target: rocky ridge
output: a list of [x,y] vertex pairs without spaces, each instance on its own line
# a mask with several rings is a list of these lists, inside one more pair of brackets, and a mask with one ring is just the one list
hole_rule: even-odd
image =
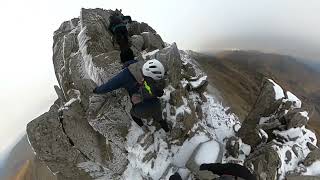
[[[30,122],[27,127],[28,139],[39,159],[46,163],[50,170],[60,179],[167,179],[172,173],[179,172],[184,179],[205,178],[212,177],[212,174],[204,174],[198,171],[200,163],[221,162],[232,162],[244,164],[257,174],[260,179],[281,179],[287,176],[294,177],[300,175],[316,175],[315,167],[319,164],[320,157],[319,149],[316,145],[316,138],[313,132],[305,128],[305,124],[308,120],[307,112],[301,109],[301,101],[289,92],[283,91],[281,87],[271,80],[266,79],[262,86],[260,95],[254,108],[242,124],[235,115],[228,112],[228,108],[223,107],[215,98],[206,91],[207,82],[205,74],[187,52],[178,50],[176,43],[170,44],[165,43],[157,32],[145,23],[133,22],[128,25],[132,48],[138,60],[143,61],[154,58],[160,60],[165,66],[168,73],[165,94],[161,99],[163,107],[163,115],[172,126],[172,131],[167,135],[159,128],[157,123],[150,120],[144,120],[149,126],[149,133],[144,132],[132,121],[128,112],[131,108],[130,101],[124,90],[119,90],[103,95],[95,95],[91,93],[94,87],[105,82],[121,70],[118,47],[112,45],[112,37],[107,28],[109,23],[108,19],[112,11],[100,9],[82,9],[80,17],[64,22],[54,34],[53,55],[53,63],[59,86],[55,86],[58,98],[48,112]],[[213,155],[209,158],[204,158],[200,155],[208,151]]]

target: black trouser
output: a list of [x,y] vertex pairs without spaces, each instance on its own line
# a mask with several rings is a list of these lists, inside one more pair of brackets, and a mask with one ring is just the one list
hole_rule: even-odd
[[134,121],[140,126],[144,125],[143,124],[143,121],[142,123],[141,118],[145,119],[150,117],[154,119],[153,120],[159,123],[163,129],[167,132],[169,129],[166,121],[162,119],[162,115],[161,106],[160,100],[157,98],[151,98],[153,99],[144,100],[143,102],[133,105],[132,109],[131,109],[130,113]]
[[120,54],[120,58],[122,63],[124,63],[126,62],[134,59],[134,55],[130,47],[128,35],[128,32],[126,26],[121,26],[117,28],[116,29],[114,33],[114,37],[117,44],[119,45],[121,53]]
[[129,44],[128,33],[126,26],[120,26],[115,29],[114,36],[116,43],[119,44],[120,48],[120,50],[128,49],[129,48]]
[[240,177],[247,180],[257,180],[254,174],[253,174],[245,167],[241,165],[232,163],[227,163],[223,164],[219,163],[213,163],[209,164],[203,164],[200,166],[200,170],[206,170],[210,171],[215,174],[222,176],[223,175],[231,175],[236,177]]

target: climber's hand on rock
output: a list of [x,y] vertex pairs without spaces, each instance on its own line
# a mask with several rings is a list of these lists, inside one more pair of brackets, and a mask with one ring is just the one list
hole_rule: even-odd
[[140,95],[132,95],[131,100],[133,104],[137,104],[143,101],[142,100],[142,99]]
[[92,93],[95,93],[96,95],[97,91],[97,87],[93,89]]

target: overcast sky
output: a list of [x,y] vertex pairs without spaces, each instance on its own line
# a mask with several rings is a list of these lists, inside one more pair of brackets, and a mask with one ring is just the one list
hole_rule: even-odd
[[179,49],[190,49],[198,51],[213,51],[233,48],[259,50],[293,55],[315,60],[320,60],[320,10],[320,1],[316,0],[303,1],[299,0],[219,0],[160,0],[156,1],[146,0],[126,1],[112,0],[1,0],[0,5],[1,9],[0,14],[0,45],[1,53],[0,60],[1,64],[0,75],[1,82],[0,97],[0,115],[1,119],[0,134],[0,152],[25,132],[26,124],[34,118],[46,111],[56,98],[53,87],[56,82],[52,62],[52,43],[53,33],[63,21],[79,16],[81,7],[90,8],[100,7],[106,9],[122,8],[124,14],[130,14],[134,20],[147,22],[159,33],[166,42],[177,42]]

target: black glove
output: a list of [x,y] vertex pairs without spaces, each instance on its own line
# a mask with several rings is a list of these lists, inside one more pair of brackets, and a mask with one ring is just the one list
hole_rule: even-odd
[[97,87],[93,89],[92,93],[95,93],[96,95],[97,91]]
[[170,130],[170,129],[166,121],[165,120],[161,120],[159,123],[164,131],[167,132],[171,131]]
[[179,173],[176,172],[176,173],[170,176],[169,180],[182,180],[182,179]]
[[201,164],[199,169],[201,170],[199,171],[204,170],[209,170],[210,168],[210,164]]

